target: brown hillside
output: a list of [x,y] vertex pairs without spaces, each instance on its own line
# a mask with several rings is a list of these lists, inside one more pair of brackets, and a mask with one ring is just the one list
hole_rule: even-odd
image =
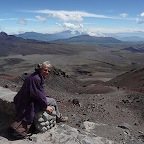
[[123,74],[118,76],[115,78],[107,82],[106,84],[116,86],[118,88],[128,89],[131,90],[144,93],[144,68],[140,68],[142,69],[134,69]]

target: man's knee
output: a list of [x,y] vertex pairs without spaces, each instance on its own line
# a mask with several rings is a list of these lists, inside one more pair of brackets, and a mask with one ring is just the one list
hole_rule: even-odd
[[47,98],[48,104],[48,105],[52,105],[56,106],[57,104],[56,100],[53,98]]

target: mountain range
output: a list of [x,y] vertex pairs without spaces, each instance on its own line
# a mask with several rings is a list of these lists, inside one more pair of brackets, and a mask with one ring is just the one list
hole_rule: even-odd
[[[80,43],[80,44],[84,43],[91,44],[96,43],[94,44],[113,43],[121,43],[121,41],[115,38],[111,37],[99,37],[87,35],[79,35],[79,33],[78,32],[72,35],[70,35],[70,31],[65,31],[65,32],[54,34],[43,34],[31,32],[26,33],[19,35],[9,35],[4,32],[1,32],[0,35],[0,43],[6,42],[6,43],[13,42],[18,41],[16,42],[25,43],[25,42],[30,43],[47,43],[52,42],[50,43],[55,43],[59,42],[64,43]],[[11,44],[13,43],[9,43]],[[74,37],[71,37],[72,36]]]
[[[68,44],[59,44],[50,42],[34,40],[35,39],[25,39],[18,37],[17,37],[13,35],[7,35],[6,33],[2,32],[0,34],[0,56],[6,56],[10,54],[20,54],[24,55],[31,54],[56,54],[57,52],[63,54],[67,53],[69,55],[75,53],[75,51],[76,50],[72,49],[72,45]],[[62,47],[63,49],[60,48]]]
[[22,34],[15,35],[16,37],[20,37],[26,39],[32,39],[46,41],[53,41],[59,39],[66,39],[72,37],[82,35],[78,32],[73,33],[70,31],[62,31],[64,32],[60,32],[52,34],[45,34],[33,32],[26,32]]
[[81,33],[77,32],[73,33],[70,31],[64,31],[60,33],[50,34],[44,34],[32,32],[27,32],[22,34],[16,35],[14,36],[19,37],[26,39],[32,39],[46,41],[58,42],[71,43],[89,43],[87,44],[92,43],[120,43],[121,41],[115,38],[107,36],[91,36],[87,34],[83,33]]
[[93,44],[94,43],[101,44],[108,43],[106,44],[111,43],[121,43],[121,41],[112,37],[98,37],[86,35],[79,35],[81,36],[77,36],[66,39],[63,39],[55,40],[55,42],[61,42],[76,43],[82,43]]
[[[20,34],[15,35],[16,37],[20,37],[26,39],[32,39],[46,41],[53,41],[58,40],[62,41],[63,39],[67,39],[75,37],[79,38],[76,36],[83,36],[88,35],[95,38],[96,37],[109,37],[114,38],[121,41],[135,42],[144,41],[144,32],[132,32],[134,33],[130,32],[120,33],[99,34],[99,33],[92,36],[84,32],[81,32],[77,31],[73,32],[69,30],[65,31],[59,32],[52,34],[45,34],[33,32],[27,32]],[[63,40],[66,41],[73,41],[75,38],[72,40],[73,39],[67,40]]]

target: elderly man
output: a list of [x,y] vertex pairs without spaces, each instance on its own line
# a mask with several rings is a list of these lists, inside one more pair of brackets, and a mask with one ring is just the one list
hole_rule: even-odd
[[39,111],[40,110],[45,110],[52,113],[53,109],[51,106],[55,106],[57,118],[57,121],[62,122],[64,122],[68,120],[68,118],[66,117],[62,117],[58,109],[58,107],[55,99],[46,97],[46,96],[45,92],[43,88],[44,80],[49,73],[52,67],[51,64],[47,61],[37,65],[35,69],[35,72],[30,75],[30,76],[26,78],[22,87],[15,97],[14,98],[14,102],[16,106],[17,117],[20,119],[23,119],[29,123],[32,123],[34,119],[35,113]]
[[17,119],[25,121],[28,125],[29,124],[33,123],[36,112],[37,112],[40,110],[44,110],[50,113],[54,112],[53,111],[53,108],[50,106],[54,106],[56,111],[57,122],[64,122],[68,120],[68,117],[63,117],[60,113],[55,99],[46,97],[46,95],[43,87],[44,81],[44,80],[51,70],[52,66],[51,65],[48,61],[46,61],[42,63],[37,65],[35,69],[35,70],[36,71],[26,78],[20,90],[14,98],[14,103],[16,107],[16,115]]

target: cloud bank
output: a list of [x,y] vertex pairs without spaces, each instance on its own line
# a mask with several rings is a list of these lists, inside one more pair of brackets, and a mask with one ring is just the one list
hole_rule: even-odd
[[[104,15],[100,15],[86,12],[82,11],[67,11],[59,10],[61,11],[50,10],[46,9],[46,10],[28,11],[26,12],[30,12],[42,14],[46,14],[50,17],[59,19],[65,21],[70,21],[81,22],[85,19],[83,18],[99,18],[114,19],[123,19],[127,17],[128,15],[129,14],[125,13],[120,14],[120,17],[113,17]],[[130,19],[124,19],[127,20],[136,20],[132,18]]]

